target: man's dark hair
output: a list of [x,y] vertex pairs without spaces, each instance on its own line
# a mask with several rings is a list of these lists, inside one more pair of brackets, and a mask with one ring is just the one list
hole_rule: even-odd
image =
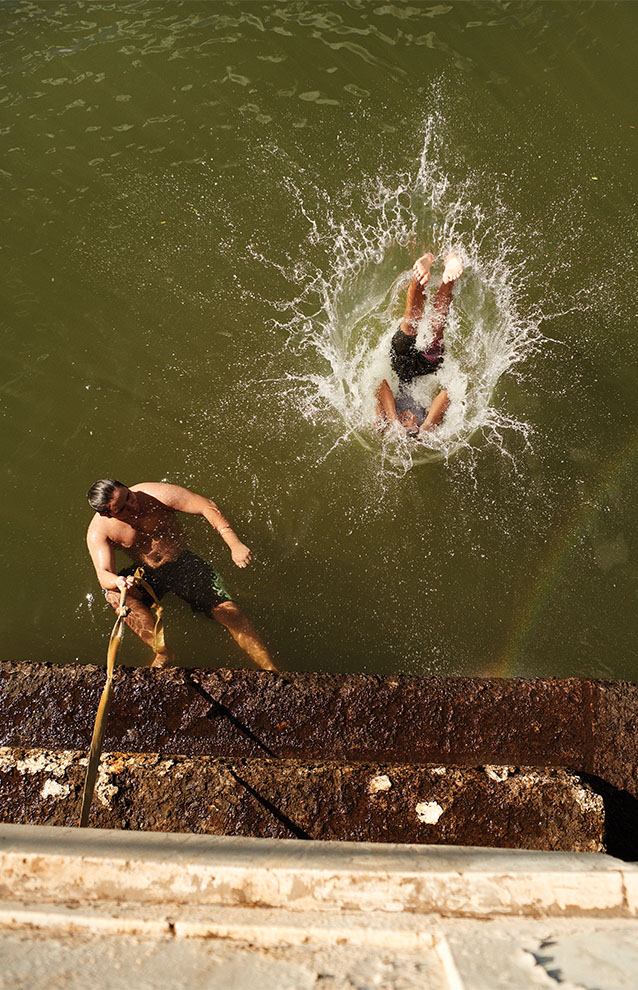
[[95,482],[86,494],[90,505],[96,512],[103,513],[107,510],[114,494],[118,488],[125,487],[121,482],[113,479],[102,479]]

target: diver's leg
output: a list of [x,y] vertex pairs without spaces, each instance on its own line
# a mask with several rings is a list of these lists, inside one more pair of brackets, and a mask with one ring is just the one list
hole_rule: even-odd
[[419,322],[422,316],[425,302],[425,294],[424,290],[430,276],[430,269],[435,257],[431,253],[427,253],[416,261],[413,267],[414,275],[407,292],[405,311],[400,327],[403,332],[411,336],[416,335]]
[[226,628],[239,646],[257,666],[264,670],[277,671],[276,667],[270,656],[267,648],[257,631],[236,603],[232,601],[224,601],[212,609],[211,613],[212,617]]
[[[126,603],[129,611],[125,618],[125,622],[138,637],[147,645],[152,648],[154,636],[155,619],[150,609],[137,597],[132,588],[128,593]],[[167,649],[154,654],[152,666],[165,666],[174,660],[174,655],[171,650]],[[111,590],[106,593],[107,602],[118,612],[120,602],[120,590]]]
[[432,307],[432,316],[430,328],[434,335],[434,341],[441,341],[443,337],[443,333],[447,320],[451,303],[453,290],[453,282],[448,282],[440,285],[435,294]]
[[419,430],[419,435],[428,432],[440,423],[447,408],[450,402],[447,391],[444,389],[434,398],[427,415]]
[[389,423],[400,425],[400,421],[396,409],[395,399],[391,389],[386,379],[384,379],[377,389],[375,393],[377,401],[377,414],[379,422],[382,422],[385,417]]
[[433,304],[433,314],[431,328],[434,333],[435,340],[441,338],[446,323],[452,298],[453,284],[460,276],[463,271],[462,263],[458,255],[450,253],[446,258],[441,284],[434,297]]

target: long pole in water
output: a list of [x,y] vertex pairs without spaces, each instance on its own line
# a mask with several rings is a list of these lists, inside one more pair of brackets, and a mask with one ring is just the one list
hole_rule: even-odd
[[115,663],[122,641],[124,630],[124,619],[129,610],[125,604],[128,588],[121,591],[117,618],[110,636],[107,654],[107,677],[98,708],[91,743],[82,799],[79,827],[87,826],[98,770],[105,727],[112,695],[112,682]]

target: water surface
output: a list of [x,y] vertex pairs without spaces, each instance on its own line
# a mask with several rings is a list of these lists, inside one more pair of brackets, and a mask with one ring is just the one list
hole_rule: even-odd
[[[90,516],[83,494],[96,477],[172,481],[216,498],[255,554],[253,569],[240,572],[204,521],[189,522],[194,547],[210,557],[287,668],[333,671],[635,677],[637,538],[634,491],[638,470],[635,255],[638,7],[634,3],[383,2],[0,2],[1,218],[5,553],[4,657],[102,663],[113,616],[100,595],[83,540]],[[466,267],[449,325],[448,374],[454,401],[444,425],[427,450],[381,440],[371,428],[371,395],[401,303],[401,278],[423,248],[462,250]],[[166,625],[183,663],[242,664],[222,629],[171,600]],[[124,657],[141,664],[148,653],[129,635]]]

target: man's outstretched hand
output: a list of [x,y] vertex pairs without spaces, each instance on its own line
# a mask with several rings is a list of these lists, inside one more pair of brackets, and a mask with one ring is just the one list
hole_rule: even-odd
[[232,560],[238,567],[243,568],[247,567],[250,563],[252,559],[252,554],[250,549],[242,543],[238,542],[237,545],[232,548],[231,552]]

